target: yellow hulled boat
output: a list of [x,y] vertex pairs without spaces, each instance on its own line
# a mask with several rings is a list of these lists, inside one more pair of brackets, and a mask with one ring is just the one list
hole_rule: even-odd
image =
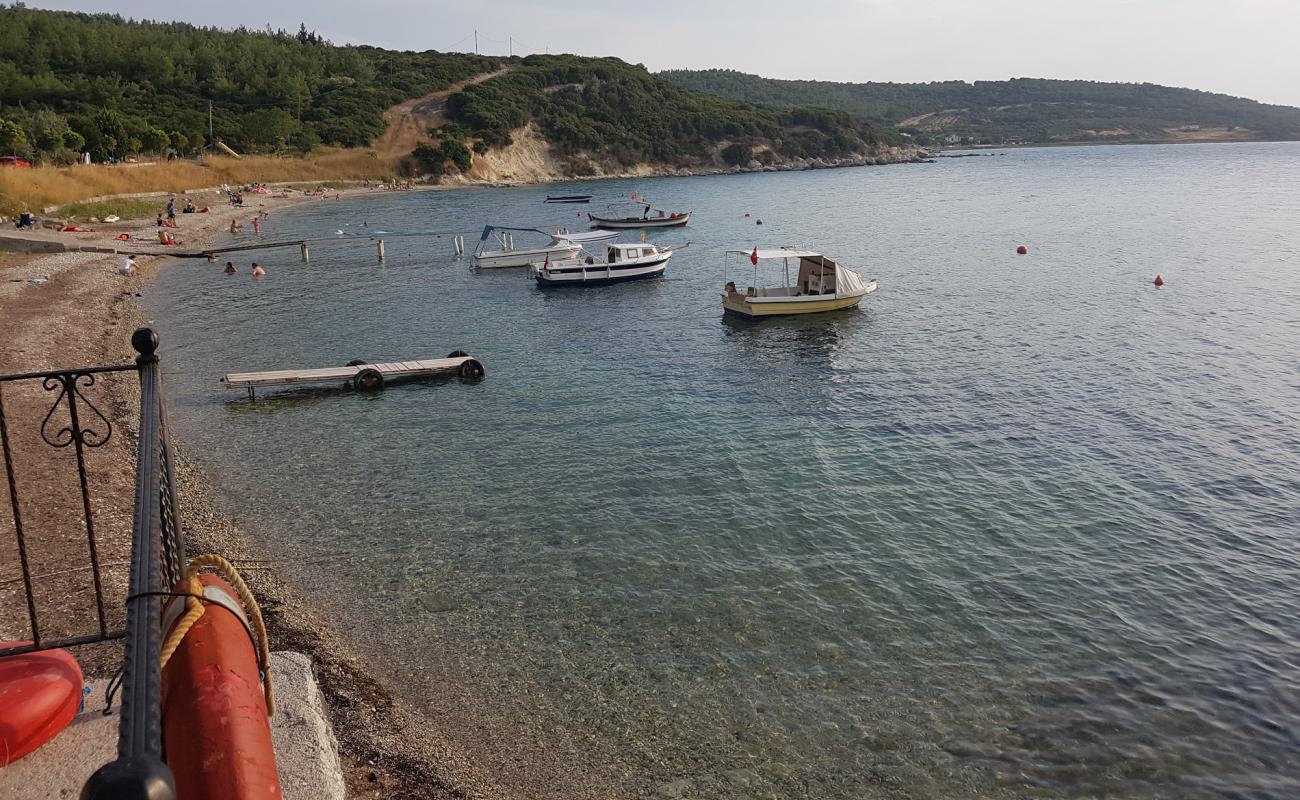
[[[857,306],[862,297],[878,289],[876,280],[863,281],[857,273],[816,252],[786,247],[776,248],[755,248],[751,251],[728,250],[724,259],[724,291],[721,298],[724,312],[755,318],[770,316],[820,313]],[[742,291],[734,282],[727,279],[728,269],[735,271],[739,258],[747,258],[753,268],[753,284]],[[770,263],[781,262],[784,277],[780,286],[759,286],[759,267],[765,261]],[[797,280],[790,282],[791,266],[796,266]]]

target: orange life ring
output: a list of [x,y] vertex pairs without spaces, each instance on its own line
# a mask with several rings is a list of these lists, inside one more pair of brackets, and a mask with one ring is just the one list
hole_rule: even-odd
[[[280,800],[281,795],[256,649],[247,621],[247,612],[228,582],[207,573],[198,576],[203,586],[206,609],[181,640],[162,672],[162,727],[167,762],[174,775],[178,797],[188,800]],[[183,616],[185,598],[176,598],[164,614],[164,639]],[[183,579],[174,590],[189,593],[189,581]]]

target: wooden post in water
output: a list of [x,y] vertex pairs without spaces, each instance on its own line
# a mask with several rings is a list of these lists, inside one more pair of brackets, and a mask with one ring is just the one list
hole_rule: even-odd
[[384,240],[380,239],[377,242],[377,248],[378,262],[383,263],[385,259],[385,247]]
[[309,248],[307,243],[303,242],[300,246],[301,254],[301,259],[303,263],[309,263]]

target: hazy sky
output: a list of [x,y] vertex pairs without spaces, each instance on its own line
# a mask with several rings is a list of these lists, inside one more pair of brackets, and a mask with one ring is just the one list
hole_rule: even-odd
[[1151,82],[1216,91],[1300,107],[1300,0],[750,0],[741,3],[718,0],[602,0],[422,2],[418,0],[231,0],[191,3],[146,0],[35,2],[31,6],[114,12],[129,17],[188,21],[203,25],[298,28],[300,21],[337,43],[365,43],[404,49],[473,50],[473,31],[478,28],[480,53],[504,55],[513,36],[516,55],[543,51],[616,56],[652,69],[725,67],[772,77],[854,81],[913,81],[1042,77]]

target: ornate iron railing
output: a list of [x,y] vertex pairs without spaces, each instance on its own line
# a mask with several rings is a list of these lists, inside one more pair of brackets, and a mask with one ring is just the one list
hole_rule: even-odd
[[[186,562],[157,354],[158,337],[151,329],[141,328],[132,335],[132,344],[138,354],[135,364],[26,373],[0,376],[0,440],[32,643],[0,650],[0,657],[38,650],[123,638],[118,759],[100,768],[85,786],[82,798],[148,798],[162,800],[175,797],[171,773],[162,761],[160,648],[163,595],[180,579]],[[41,437],[49,447],[74,449],[93,585],[98,630],[92,633],[55,639],[43,637],[14,462],[14,455],[2,391],[6,385],[27,381],[39,382],[44,391],[58,393],[40,428]],[[94,386],[98,375],[136,371],[141,384],[131,554],[125,630],[109,629],[85,451],[105,445],[114,433],[111,422],[84,392]]]

